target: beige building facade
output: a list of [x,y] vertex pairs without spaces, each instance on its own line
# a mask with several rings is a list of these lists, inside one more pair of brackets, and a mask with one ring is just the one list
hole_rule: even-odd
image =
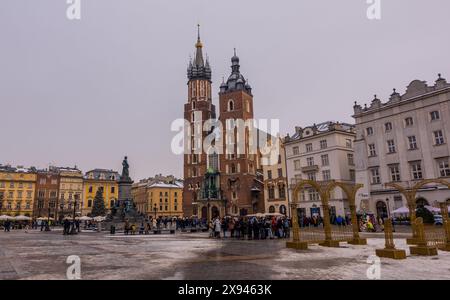
[[[450,85],[440,74],[434,85],[429,85],[424,81],[416,80],[411,82],[402,96],[395,89],[389,100],[384,103],[375,96],[370,105],[361,106],[355,103],[354,110],[354,117],[356,121],[356,137],[355,146],[356,168],[356,181],[365,185],[364,189],[358,194],[357,203],[360,209],[371,212],[379,216],[386,217],[391,216],[393,210],[407,205],[405,198],[396,190],[385,186],[386,183],[396,183],[406,187],[411,187],[418,182],[424,179],[450,179]],[[417,204],[435,205],[450,198],[450,190],[440,185],[431,184],[418,191]]]
[[[286,158],[286,167],[289,186],[289,199],[293,199],[293,191],[296,185],[300,180],[327,181],[332,180],[349,183],[354,183],[355,176],[354,155],[353,144],[355,137],[355,130],[354,125],[336,122],[327,122],[303,128],[296,127],[294,135],[285,137],[284,146]],[[318,216],[323,216],[320,196],[314,189],[311,188],[302,190],[298,196],[300,203],[298,209],[298,215],[307,217]],[[342,217],[350,213],[348,200],[344,192],[339,189],[335,189],[330,196],[330,213]]]

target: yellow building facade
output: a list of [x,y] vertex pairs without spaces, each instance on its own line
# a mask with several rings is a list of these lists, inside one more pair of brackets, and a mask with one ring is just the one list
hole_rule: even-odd
[[95,169],[86,173],[84,177],[84,187],[83,198],[82,215],[87,215],[91,213],[97,191],[97,190],[101,189],[106,209],[110,209],[117,203],[119,191],[118,182],[120,176],[117,172],[110,170]]
[[147,215],[159,217],[183,217],[183,202],[182,194],[183,188],[182,184],[178,183],[173,183],[169,184],[165,183],[154,183],[147,187]]
[[58,209],[59,208],[58,214],[59,218],[67,217],[71,217],[75,211],[75,215],[81,215],[81,204],[83,192],[83,175],[81,171],[76,168],[57,168],[60,176],[59,193]]
[[7,215],[14,216],[23,215],[31,217],[32,215],[35,198],[35,191],[37,176],[36,174],[27,169],[5,168],[7,169],[0,169],[0,215]]

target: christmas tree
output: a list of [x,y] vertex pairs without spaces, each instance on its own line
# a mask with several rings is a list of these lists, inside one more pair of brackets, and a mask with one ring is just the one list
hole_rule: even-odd
[[103,192],[102,188],[99,188],[96,193],[96,195],[94,199],[93,206],[91,214],[92,217],[103,216],[107,215],[106,214],[106,210],[104,201],[103,196]]

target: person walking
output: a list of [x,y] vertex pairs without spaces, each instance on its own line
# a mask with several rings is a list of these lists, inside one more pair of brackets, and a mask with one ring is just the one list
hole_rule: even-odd
[[214,220],[213,225],[215,236],[215,238],[220,238],[221,224],[220,220],[218,217]]

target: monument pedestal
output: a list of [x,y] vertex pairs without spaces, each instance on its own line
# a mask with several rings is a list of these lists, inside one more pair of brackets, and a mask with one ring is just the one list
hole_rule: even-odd
[[407,245],[415,245],[417,244],[417,240],[414,238],[407,238],[406,241]]
[[450,250],[450,243],[448,243],[443,246],[444,247],[439,248],[439,250],[445,251],[449,252]]
[[330,240],[326,240],[323,242],[318,244],[321,246],[326,247],[332,247],[339,248],[340,246],[340,242],[338,241]]
[[308,249],[308,245],[307,242],[286,242],[286,247],[289,248],[297,250],[306,250]]
[[412,255],[429,256],[434,256],[438,255],[438,252],[436,247],[429,246],[423,245],[419,245],[421,246],[414,246],[410,247],[410,252]]
[[349,241],[348,240],[348,244],[357,245],[367,245],[367,239],[363,238],[359,238],[357,239],[353,239]]
[[389,249],[385,248],[387,249],[376,249],[376,255],[379,257],[383,257],[393,259],[406,259],[406,254],[405,250],[397,249]]

